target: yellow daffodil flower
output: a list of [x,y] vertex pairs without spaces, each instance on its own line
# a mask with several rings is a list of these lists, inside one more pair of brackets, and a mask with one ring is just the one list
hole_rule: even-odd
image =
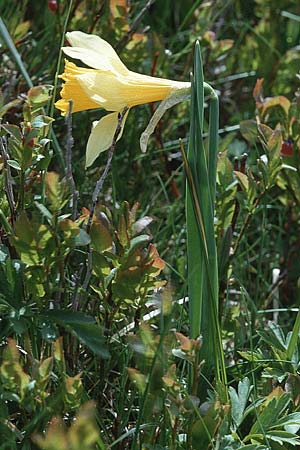
[[[66,37],[71,46],[62,48],[63,52],[68,56],[74,59],[78,59],[91,68],[78,67],[73,63],[66,60],[64,73],[60,76],[64,81],[61,93],[61,99],[54,104],[61,110],[62,115],[66,115],[69,109],[69,100],[73,102],[72,112],[101,108],[111,112],[98,121],[93,122],[93,127],[87,144],[86,167],[90,166],[100,154],[111,146],[118,121],[118,115],[125,107],[130,108],[137,105],[164,100],[174,93],[190,87],[190,83],[179,82],[166,79],[151,77],[128,70],[109,43],[95,35],[90,35],[79,31],[67,32]],[[122,130],[118,138],[121,137],[125,120],[127,116],[127,112],[122,124]]]

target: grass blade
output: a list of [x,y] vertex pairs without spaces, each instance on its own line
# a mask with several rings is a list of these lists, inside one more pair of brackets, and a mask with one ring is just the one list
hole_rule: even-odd
[[10,52],[21,72],[28,85],[29,88],[33,87],[33,84],[29,75],[25,67],[21,57],[18,51],[15,46],[13,41],[6,27],[6,26],[1,17],[0,18],[0,32],[2,37]]

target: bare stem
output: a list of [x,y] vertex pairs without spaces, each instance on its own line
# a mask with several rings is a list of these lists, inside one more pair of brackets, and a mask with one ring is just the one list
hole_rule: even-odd
[[72,198],[71,204],[72,208],[72,220],[75,220],[77,215],[77,204],[79,196],[79,192],[76,190],[76,186],[74,181],[72,169],[72,149],[74,144],[74,140],[72,134],[72,115],[73,101],[69,99],[69,104],[68,113],[66,117],[67,132],[66,155],[66,172],[67,170],[66,176],[70,186]]
[[124,48],[130,39],[137,29],[143,17],[147,12],[156,0],[149,0],[146,4],[135,18],[130,28],[120,41],[118,43],[115,47],[115,50],[119,51]]
[[99,194],[101,190],[109,170],[115,149],[117,140],[119,135],[121,131],[123,120],[125,115],[128,110],[128,107],[125,107],[122,112],[118,114],[118,121],[115,133],[113,139],[112,143],[108,151],[108,158],[103,172],[101,176],[97,182],[94,189],[92,197],[92,202],[86,230],[89,234],[91,226],[93,217]]
[[[87,233],[90,233],[91,226],[99,194],[101,190],[110,168],[116,145],[118,137],[121,131],[124,118],[125,115],[128,110],[128,107],[125,107],[121,113],[119,113],[117,126],[114,135],[112,143],[108,151],[108,158],[103,172],[101,176],[97,182],[92,196],[92,203],[88,220],[86,230]],[[83,282],[82,288],[83,292],[87,289],[91,275],[92,271],[92,254],[90,245],[87,246],[88,259],[85,278]]]

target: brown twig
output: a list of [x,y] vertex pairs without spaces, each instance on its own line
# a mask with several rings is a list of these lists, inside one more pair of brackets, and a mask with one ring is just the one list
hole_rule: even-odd
[[74,278],[74,289],[72,302],[73,308],[76,311],[78,309],[79,301],[79,292],[80,282],[84,266],[82,263],[78,271],[75,273]]
[[[122,127],[123,120],[125,115],[128,110],[128,107],[125,107],[121,113],[119,113],[117,126],[114,135],[112,143],[108,151],[108,158],[103,172],[101,176],[97,182],[92,196],[92,203],[88,220],[86,228],[86,231],[89,235],[91,227],[94,214],[99,194],[101,190],[110,168],[116,145],[118,137],[119,137]],[[92,271],[92,254],[90,245],[87,246],[88,259],[85,278],[83,282],[82,289],[83,293],[87,289],[91,275]]]
[[101,176],[97,182],[92,196],[92,204],[88,220],[86,231],[89,233],[92,222],[92,220],[97,202],[99,194],[102,188],[104,182],[108,173],[116,146],[117,140],[121,131],[123,120],[125,115],[128,110],[128,107],[125,107],[122,112],[118,114],[118,121],[115,133],[113,139],[112,143],[108,151],[108,158],[103,172]]
[[100,20],[102,12],[105,6],[106,0],[102,0],[102,1],[97,7],[97,12],[94,16],[94,19],[88,31],[91,35],[92,34],[96,26],[98,21]]
[[70,185],[71,192],[72,196],[72,220],[75,220],[77,216],[77,204],[79,196],[79,192],[76,189],[75,181],[74,181],[72,169],[72,149],[74,144],[74,140],[72,134],[72,112],[73,104],[72,100],[69,100],[69,105],[68,112],[66,118],[67,133],[66,152],[66,177]]
[[115,49],[117,51],[119,51],[123,49],[137,29],[143,17],[154,3],[157,0],[149,0],[146,4],[141,10],[134,20],[130,28],[120,41],[116,44]]

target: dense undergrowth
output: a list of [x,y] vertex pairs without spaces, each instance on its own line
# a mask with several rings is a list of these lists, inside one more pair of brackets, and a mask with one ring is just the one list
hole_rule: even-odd
[[[300,448],[299,302],[300,138],[300,6],[297,0],[210,1],[184,0],[129,1],[115,0],[0,1],[1,24],[0,189],[0,450],[168,449],[262,450]],[[96,203],[91,200],[108,158],[106,151],[85,171],[85,149],[93,120],[99,120],[99,111],[78,112],[65,120],[53,106],[60,90],[63,59],[60,49],[64,42],[64,31],[78,30],[99,35],[112,44],[130,71],[187,82],[193,69],[195,40],[200,40],[205,78],[219,95],[220,119],[214,223],[217,247],[219,287],[218,316],[226,368],[226,382],[220,382],[216,368],[203,358],[204,336],[191,336],[188,295],[185,200],[186,179],[181,148],[187,149],[190,123],[190,102],[181,103],[166,113],[150,140],[147,153],[141,154],[138,141],[154,110],[153,103],[131,110],[122,139],[117,144],[110,169]],[[206,98],[203,136],[206,149],[209,130]],[[209,333],[214,324],[205,323]]]

